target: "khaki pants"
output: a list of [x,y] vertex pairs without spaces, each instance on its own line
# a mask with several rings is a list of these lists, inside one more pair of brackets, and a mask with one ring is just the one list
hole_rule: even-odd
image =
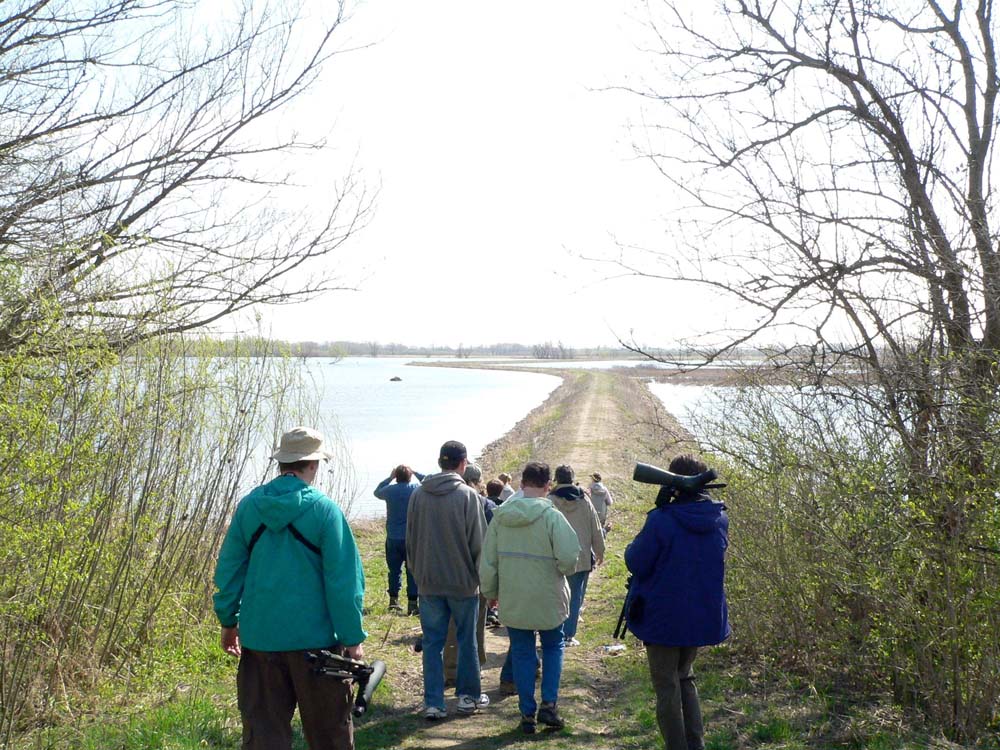
[[[457,668],[457,639],[455,621],[450,618],[443,656],[444,673],[445,681],[454,682],[456,678]],[[477,638],[479,662],[481,671],[485,666],[486,659],[485,642],[485,624],[487,605],[487,600],[480,595],[479,604],[479,612],[477,622]]]
[[656,714],[659,728],[665,742],[666,750],[704,750],[703,736],[704,732],[699,700],[692,667],[697,651],[697,647],[673,647],[645,643],[651,677],[657,700]]
[[248,750],[292,750],[291,721],[297,704],[304,733],[310,750],[353,750],[352,698],[350,685],[333,678],[313,673],[304,651],[274,652],[255,651],[244,648],[240,660],[237,679],[238,704],[243,724],[242,747]]

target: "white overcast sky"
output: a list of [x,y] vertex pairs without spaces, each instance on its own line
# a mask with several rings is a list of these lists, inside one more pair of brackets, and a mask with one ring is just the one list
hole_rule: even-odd
[[348,242],[335,264],[335,272],[358,291],[333,293],[302,304],[265,311],[265,323],[276,337],[292,340],[351,340],[443,345],[559,341],[571,346],[613,345],[632,330],[646,344],[669,345],[707,324],[703,313],[693,314],[687,294],[668,283],[637,279],[608,280],[615,270],[580,258],[613,253],[616,240],[653,247],[669,242],[662,224],[672,209],[667,183],[648,162],[635,158],[631,141],[641,135],[644,104],[635,96],[599,88],[639,82],[651,75],[652,63],[640,20],[630,13],[633,4],[592,0],[511,0],[503,4],[462,0],[371,0],[357,7],[342,31],[341,46],[372,45],[334,58],[313,90],[289,115],[305,133],[328,132],[333,151],[300,171],[299,180],[320,186],[338,178],[351,161],[379,194],[371,224]]

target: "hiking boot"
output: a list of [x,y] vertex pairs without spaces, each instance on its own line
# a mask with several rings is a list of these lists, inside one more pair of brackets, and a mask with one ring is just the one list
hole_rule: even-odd
[[419,609],[418,600],[414,598],[408,600],[407,611],[407,616],[419,616]]
[[534,734],[536,731],[536,720],[534,715],[523,715],[521,718],[521,729],[524,734]]
[[499,685],[499,694],[506,696],[511,696],[516,695],[517,691],[515,683],[506,681],[501,681]]
[[547,703],[543,702],[538,711],[537,719],[541,724],[558,729],[562,729],[565,725],[565,723],[558,713],[555,703]]
[[400,612],[401,608],[398,602],[398,597],[390,596],[389,601],[388,610],[391,612]]

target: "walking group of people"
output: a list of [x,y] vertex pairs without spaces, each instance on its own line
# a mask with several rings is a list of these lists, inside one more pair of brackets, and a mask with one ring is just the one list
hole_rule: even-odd
[[[485,483],[461,442],[448,441],[439,448],[438,473],[424,475],[401,463],[374,491],[387,504],[385,549],[390,609],[403,613],[399,600],[405,567],[408,615],[419,616],[422,630],[423,716],[430,721],[445,718],[446,645],[453,631],[456,712],[467,716],[490,704],[481,684],[484,612],[494,604],[509,636],[509,647],[501,674],[501,692],[517,693],[522,732],[534,733],[538,723],[559,729],[565,724],[557,706],[565,647],[579,645],[576,635],[590,572],[603,562],[611,496],[596,473],[588,493],[576,483],[572,466],[526,463],[516,492],[507,474]],[[219,553],[214,604],[222,629],[222,649],[240,658],[237,688],[245,748],[291,748],[291,719],[297,704],[310,750],[353,749],[350,685],[312,672],[303,652],[322,648],[357,660],[364,659],[363,599],[364,574],[352,532],[338,506],[313,485],[321,460],[328,457],[320,432],[300,426],[284,434],[275,455],[280,475],[247,495],[237,507]],[[626,551],[626,563],[633,574],[629,610],[629,627],[645,642],[657,698],[657,716],[668,750],[703,748],[700,711],[691,668],[698,646],[721,642],[729,633],[722,579],[727,524],[723,505],[702,494],[678,498],[678,505],[659,516],[651,512],[643,529]],[[701,463],[687,455],[672,471],[695,473]],[[535,699],[540,666],[540,703]]]
[[[506,625],[511,646],[501,673],[501,690],[518,693],[522,730],[534,733],[537,721],[556,728],[564,726],[557,705],[564,647],[579,644],[575,636],[589,572],[604,560],[604,527],[591,501],[575,483],[572,467],[558,466],[553,487],[551,470],[545,463],[529,462],[524,469],[518,491],[514,491],[506,474],[485,484],[486,495],[480,494],[481,470],[469,461],[465,445],[454,440],[441,445],[438,461],[441,472],[427,477],[411,491],[408,503],[405,540],[407,573],[416,580],[422,635],[425,719],[436,720],[446,716],[444,658],[449,621],[453,621],[457,654],[455,680],[458,714],[471,714],[490,703],[481,686],[482,636],[485,611],[496,600],[499,620]],[[541,706],[535,700],[536,638],[541,641]],[[390,567],[389,595],[398,590],[400,572]]]

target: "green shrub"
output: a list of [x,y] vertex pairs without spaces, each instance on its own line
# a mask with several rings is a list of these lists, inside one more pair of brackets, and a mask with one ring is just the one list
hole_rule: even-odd
[[0,640],[0,694],[17,698],[0,702],[0,746],[25,729],[44,724],[56,713],[75,710],[106,669],[125,674],[139,663],[152,640],[185,643],[175,623],[186,623],[208,612],[215,552],[237,499],[261,479],[267,461],[259,446],[271,443],[276,432],[310,412],[309,389],[301,387],[298,371],[282,358],[217,357],[210,342],[177,339],[149,342],[120,357],[71,347],[48,359],[0,358]]

